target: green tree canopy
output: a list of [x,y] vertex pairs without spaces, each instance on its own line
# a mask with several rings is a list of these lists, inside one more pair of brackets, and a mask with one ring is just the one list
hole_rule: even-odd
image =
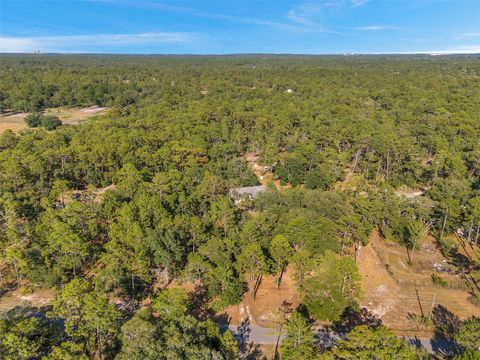
[[411,360],[424,359],[428,358],[427,354],[414,348],[409,346],[405,340],[399,338],[383,325],[376,329],[371,329],[364,325],[360,325],[347,334],[346,340],[339,340],[334,347],[331,352],[323,355],[321,359],[333,359],[337,360],[358,359],[376,359],[380,360],[399,359]]
[[355,306],[360,294],[360,277],[355,262],[349,257],[340,257],[331,251],[327,251],[319,260],[317,265],[313,268],[311,276],[302,284],[301,291],[304,296],[304,302],[311,316],[319,320],[327,320],[334,321],[338,320],[345,309],[349,306]]

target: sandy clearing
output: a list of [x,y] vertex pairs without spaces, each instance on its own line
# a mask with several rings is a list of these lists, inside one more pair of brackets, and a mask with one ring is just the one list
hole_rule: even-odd
[[407,255],[403,248],[397,244],[387,243],[381,239],[378,231],[374,231],[367,246],[363,247],[358,258],[359,271],[361,275],[363,295],[361,304],[381,318],[383,322],[399,335],[415,336],[431,336],[431,329],[420,328],[408,316],[409,312],[420,315],[420,308],[416,294],[417,288],[424,313],[428,316],[435,295],[435,305],[442,305],[462,319],[475,315],[480,317],[480,309],[468,301],[469,292],[461,288],[462,282],[457,275],[441,274],[451,285],[458,284],[458,288],[441,288],[433,285],[430,277],[433,272],[432,265],[443,259],[438,249],[432,248],[434,245],[430,236],[425,239],[424,246],[413,254],[413,265],[401,266],[408,264]]
[[54,291],[49,289],[40,290],[30,294],[23,294],[18,290],[13,291],[1,297],[0,298],[0,312],[4,311],[8,311],[18,306],[25,305],[36,307],[41,307],[46,305],[50,303],[53,299],[55,295]]
[[258,324],[264,326],[268,326],[268,319],[271,312],[280,308],[285,301],[294,309],[299,305],[301,299],[296,288],[296,285],[293,279],[293,270],[288,268],[283,275],[281,285],[279,290],[276,288],[274,275],[264,276],[257,292],[255,300],[252,297],[252,291],[248,290],[244,295],[240,304],[230,306],[218,315],[225,315],[230,320],[230,324],[240,324],[247,316],[252,324]]
[[[63,124],[76,125],[91,117],[104,114],[109,108],[105,107],[91,106],[93,107],[68,109],[69,108],[62,108],[46,109],[45,115],[51,115],[59,117]],[[29,113],[20,112],[18,113],[9,113],[0,115],[0,133],[8,129],[18,132],[26,128],[24,120]]]

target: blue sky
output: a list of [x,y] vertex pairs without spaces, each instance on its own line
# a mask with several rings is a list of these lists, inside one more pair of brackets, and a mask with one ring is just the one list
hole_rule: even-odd
[[480,0],[461,1],[423,0],[414,1],[392,0],[248,1],[156,1],[152,0],[48,1],[0,0],[0,52],[34,52],[146,53],[175,54],[282,53],[313,54],[352,53],[480,53]]

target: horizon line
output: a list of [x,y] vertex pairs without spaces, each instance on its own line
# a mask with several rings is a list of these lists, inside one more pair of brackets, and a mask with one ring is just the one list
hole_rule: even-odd
[[271,52],[267,53],[261,52],[250,52],[228,53],[133,53],[111,52],[42,52],[0,52],[0,55],[74,55],[88,55],[131,56],[280,56],[360,56],[371,56],[394,55],[429,55],[433,56],[468,55],[479,56],[480,52],[453,52],[431,51],[405,52],[349,52],[327,53],[299,53],[277,52]]

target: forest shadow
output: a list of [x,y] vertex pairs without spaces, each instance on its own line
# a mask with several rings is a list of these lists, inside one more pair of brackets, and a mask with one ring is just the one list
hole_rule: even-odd
[[460,350],[454,339],[455,334],[457,333],[461,325],[461,321],[457,316],[442,305],[438,305],[433,308],[432,315],[432,320],[434,328],[434,334],[430,341],[433,351],[437,354],[444,356],[450,356]]
[[382,320],[373,313],[367,309],[368,308],[363,307],[358,310],[352,307],[347,307],[341,316],[340,320],[333,324],[334,330],[340,333],[346,333],[352,331],[356,327],[361,325],[365,325],[372,329],[376,329],[383,324]]
[[6,311],[0,312],[0,318],[5,319],[10,319],[28,317],[32,316],[44,318],[45,317],[45,313],[50,309],[46,306],[40,308],[32,307],[29,303],[24,305],[18,305],[13,308]]
[[211,318],[213,321],[219,324],[220,330],[222,334],[228,330],[232,331],[234,337],[237,343],[239,356],[240,359],[248,360],[261,359],[265,358],[265,356],[262,357],[263,353],[260,345],[250,340],[251,328],[250,320],[247,318],[242,321],[236,328],[235,330],[230,329],[229,326],[231,319],[227,314],[224,313]]
[[11,281],[5,282],[5,281],[0,284],[0,298],[17,289],[17,282],[15,281]]
[[119,280],[118,290],[121,297],[132,299],[137,301],[141,301],[149,293],[150,289],[150,285],[146,283],[138,277],[134,276],[122,276]]
[[52,305],[46,305],[39,307],[35,307],[28,304],[23,305],[19,305],[7,311],[0,312],[0,319],[7,320],[11,320],[18,319],[16,320],[31,318],[38,318],[45,322],[49,324],[50,328],[56,331],[60,331],[64,326],[64,319],[56,317],[48,317],[47,313],[52,310]]
[[424,347],[420,339],[416,336],[414,338],[410,338],[406,340],[407,342],[410,346],[414,346],[419,349]]
[[460,269],[462,269],[466,270],[470,268],[472,263],[471,259],[470,259],[466,256],[465,255],[458,252],[458,250],[454,250],[449,253],[449,259],[451,264]]
[[209,299],[208,290],[206,286],[201,284],[197,284],[193,291],[189,292],[189,301],[192,311],[192,315],[199,320],[203,321],[210,317],[213,317],[213,320],[216,322],[215,316],[212,310],[208,308],[208,303]]
[[238,344],[239,353],[241,359],[252,360],[261,358],[262,352],[260,345],[250,341],[250,337],[251,329],[250,321],[247,317],[237,326],[237,330],[233,333]]
[[340,334],[336,332],[330,327],[322,327],[315,333],[316,345],[317,347],[322,350],[329,350],[335,345],[336,341],[343,338],[345,334]]
[[332,324],[333,325],[324,326],[316,333],[317,345],[322,349],[331,349],[334,345],[336,341],[342,338],[356,327],[361,325],[365,325],[372,329],[375,329],[379,327],[383,324],[382,320],[366,308],[356,309],[352,307],[348,307],[343,313],[338,321]]
[[228,327],[231,321],[231,318],[226,312],[218,314],[214,314],[211,316],[211,320],[216,323],[218,324],[222,327]]

